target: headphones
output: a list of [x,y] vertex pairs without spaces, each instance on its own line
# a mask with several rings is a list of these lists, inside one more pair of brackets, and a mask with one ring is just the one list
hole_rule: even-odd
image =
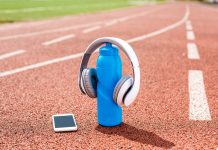
[[128,43],[121,39],[112,37],[104,37],[95,40],[89,45],[84,54],[81,62],[80,69],[79,78],[78,82],[80,90],[82,93],[87,95],[91,98],[96,98],[97,96],[97,77],[96,70],[93,68],[87,68],[88,62],[91,55],[95,50],[103,44],[108,43],[110,43],[120,48],[130,60],[132,65],[134,77],[133,79],[130,75],[127,75],[121,78],[116,85],[113,94],[113,98],[115,103],[119,105],[125,104],[123,105],[128,106],[133,103],[136,98],[139,91],[140,85],[140,72],[139,63],[136,55],[134,51],[130,45]]

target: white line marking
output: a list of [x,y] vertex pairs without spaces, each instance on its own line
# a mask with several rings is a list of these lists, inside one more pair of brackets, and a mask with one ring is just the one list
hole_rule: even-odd
[[192,30],[193,29],[192,26],[191,22],[192,21],[188,20],[186,22],[186,30]]
[[83,30],[82,33],[87,33],[97,30],[101,28],[101,26],[97,26],[93,27]]
[[[54,59],[39,63],[30,65],[15,69],[3,72],[0,72],[0,77],[2,77],[10,75],[21,72],[29,70],[40,67],[55,63],[57,63],[61,61],[64,61],[77,58],[83,56],[83,53],[79,53],[75,54],[59,58]],[[189,9],[190,8],[186,7],[186,12],[183,18],[179,21],[174,24],[173,24],[161,29],[142,36],[139,36],[139,37],[127,40],[127,42],[131,43],[143,40],[157,35],[161,34],[177,27],[186,21],[186,20],[189,16]]]
[[[21,22],[12,24],[11,22],[11,24],[7,24],[7,23],[3,25],[0,26],[0,31],[13,30],[18,28],[22,29],[21,28],[29,27],[27,28],[32,28],[42,26],[44,27],[48,25],[53,24],[57,22],[57,20],[53,19],[48,19],[50,20],[38,21],[31,21],[27,23],[28,22]],[[63,17],[59,19],[61,21],[69,18],[74,19],[76,19],[80,16],[65,16],[67,17]]]
[[190,103],[189,104],[189,119],[192,120],[211,120],[211,117],[207,100],[204,83],[203,79],[203,75],[202,71],[198,70],[189,70],[188,80],[189,94]]
[[94,23],[86,24],[73,26],[69,27],[65,27],[49,30],[39,31],[35,32],[20,34],[12,35],[10,36],[0,37],[0,41],[19,38],[29,37],[33,36],[46,34],[60,32],[72,30],[82,28],[91,26],[100,24],[100,22],[96,22]]
[[200,58],[199,54],[198,49],[195,43],[188,43],[187,46],[188,54],[188,58],[191,59],[200,59]]
[[122,22],[138,17],[143,16],[152,12],[157,11],[155,10],[151,10],[149,11],[137,14],[126,16],[116,19],[116,21],[121,22]]
[[127,16],[112,20],[106,23],[105,26],[109,26],[113,25],[117,23],[123,22],[134,18],[146,15],[155,11],[157,10],[151,10],[149,11],[148,11],[141,13]]
[[[117,21],[122,22],[129,20],[131,17],[124,17],[122,18],[121,18]],[[137,16],[138,16],[138,15],[137,14]],[[133,17],[134,17],[134,16],[133,15]]]
[[187,39],[190,40],[194,40],[195,38],[195,36],[193,31],[187,31]]
[[71,39],[72,38],[76,36],[74,34],[70,34],[70,35],[63,36],[49,41],[42,43],[43,45],[47,46],[53,44],[57,44],[55,43],[61,42],[65,40]]
[[13,52],[12,52],[1,55],[0,56],[0,60],[2,60],[13,56],[21,54],[27,51],[23,50],[18,50]]
[[193,30],[192,25],[186,25],[186,30],[192,30],[192,28]]
[[173,24],[161,29],[154,32],[152,32],[148,34],[141,36],[128,40],[129,44],[130,43],[143,40],[151,37],[156,36],[163,33],[173,29],[179,26],[185,22],[188,18],[190,14],[189,8],[187,5],[186,10],[186,12],[183,18],[179,21]]
[[189,20],[187,20],[186,23],[186,25],[191,25],[191,21]]
[[119,22],[116,20],[112,20],[114,21],[111,21],[105,24],[105,26],[110,26],[115,24]]
[[39,63],[26,66],[12,70],[3,72],[0,72],[0,77],[2,77],[17,73],[22,72],[24,71],[33,69],[38,68],[43,66],[47,66],[47,65],[56,63],[64,61],[73,59],[78,58],[82,56],[83,56],[84,53],[79,53],[75,54],[59,58],[57,58],[50,60],[42,62]]

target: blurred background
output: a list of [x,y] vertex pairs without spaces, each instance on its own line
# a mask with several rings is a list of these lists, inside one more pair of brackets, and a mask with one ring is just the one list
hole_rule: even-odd
[[[76,14],[91,13],[116,9],[127,7],[132,7],[145,4],[153,4],[162,3],[166,1],[167,0],[0,0],[0,23],[10,23],[20,21],[25,21],[42,19],[51,18],[69,15]],[[199,0],[200,2],[204,2],[210,4],[217,4],[218,0]]]
[[160,3],[164,1],[165,0],[0,0],[0,23],[8,23],[18,21],[23,21],[34,20],[50,18],[69,15],[76,14],[81,14],[86,13],[103,11],[127,7],[131,7],[137,5],[141,5],[147,3]]

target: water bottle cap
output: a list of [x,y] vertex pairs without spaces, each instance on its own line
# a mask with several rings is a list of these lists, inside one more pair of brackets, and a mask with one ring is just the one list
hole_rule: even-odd
[[117,47],[115,47],[111,44],[113,43],[105,43],[106,45],[100,48],[100,55],[118,55],[118,51]]

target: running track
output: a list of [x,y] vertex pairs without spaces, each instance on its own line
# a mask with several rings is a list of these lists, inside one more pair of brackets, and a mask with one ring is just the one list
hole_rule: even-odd
[[[218,24],[218,9],[197,3],[178,3],[151,5],[135,8],[123,9],[96,14],[80,15],[52,20],[4,25],[0,26],[0,143],[0,149],[127,149],[216,149],[218,145],[218,106],[217,102],[218,92],[218,68],[217,64],[218,56],[218,46],[217,42],[218,32],[217,28]],[[124,122],[120,127],[108,128],[98,126],[96,119],[96,100],[88,98],[80,93],[77,84],[78,70],[82,54],[91,41],[102,36],[112,36],[121,38],[129,42],[133,47],[138,55],[141,69],[141,88],[136,102],[128,108],[123,107],[123,118]],[[78,124],[78,132],[56,134],[52,128],[51,116],[57,113],[74,113]],[[122,53],[124,74],[131,73],[130,63]],[[94,66],[97,55],[95,54],[89,66]]]

